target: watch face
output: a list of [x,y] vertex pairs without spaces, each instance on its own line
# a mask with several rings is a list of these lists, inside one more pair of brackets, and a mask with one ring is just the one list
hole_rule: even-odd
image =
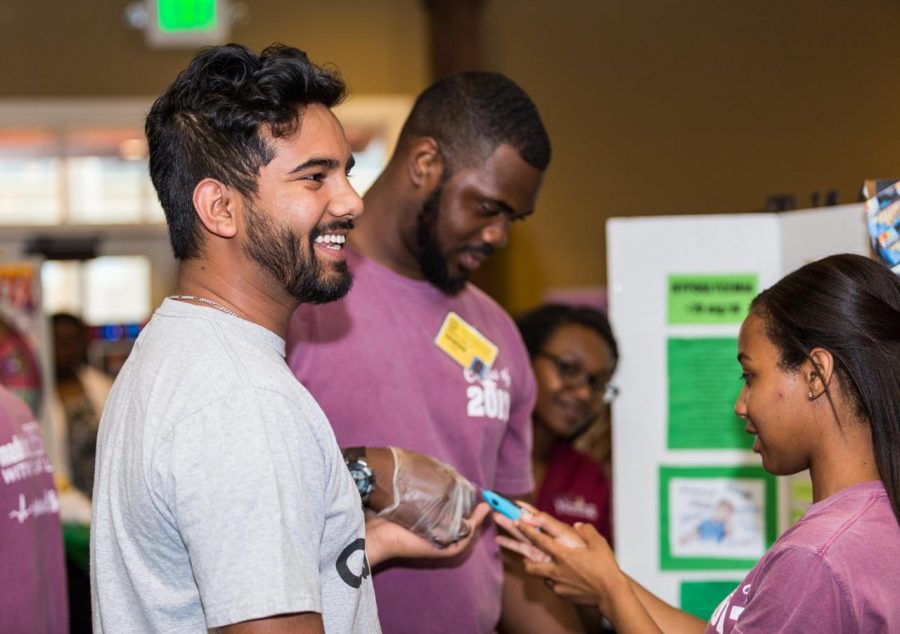
[[353,460],[347,464],[350,473],[362,498],[365,500],[374,488],[374,475],[371,469],[365,462],[358,460]]
[[353,478],[357,488],[361,494],[367,493],[369,486],[369,479],[365,473],[361,470],[357,469],[352,469],[350,472]]

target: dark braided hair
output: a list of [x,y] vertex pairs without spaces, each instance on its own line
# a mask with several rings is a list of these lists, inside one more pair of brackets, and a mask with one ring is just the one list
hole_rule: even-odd
[[150,153],[150,174],[168,223],[170,239],[175,257],[183,260],[198,257],[202,249],[201,228],[192,203],[194,187],[204,178],[215,178],[248,198],[256,194],[259,169],[274,158],[274,151],[260,134],[261,125],[275,138],[290,137],[299,127],[303,107],[319,103],[331,109],[345,97],[344,83],[336,73],[313,65],[302,50],[278,44],[268,47],[258,56],[248,48],[234,44],[204,49],[153,104],[145,124]]
[[414,138],[433,137],[438,143],[444,160],[452,171],[462,167],[474,167],[479,165],[493,153],[500,144],[508,144],[515,148],[524,161],[543,172],[549,163],[551,152],[549,139],[534,103],[516,83],[501,74],[486,72],[466,72],[448,76],[436,82],[419,95],[400,134],[398,148]]

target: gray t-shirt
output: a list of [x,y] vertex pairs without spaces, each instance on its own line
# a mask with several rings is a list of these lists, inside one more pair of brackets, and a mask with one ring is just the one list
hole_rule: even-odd
[[138,339],[110,394],[100,426],[93,504],[91,572],[94,632],[201,632],[237,622],[279,614],[314,611],[322,614],[326,632],[380,632],[371,575],[365,557],[364,520],[358,495],[325,415],[284,364],[284,341],[267,329],[213,309],[166,299]]

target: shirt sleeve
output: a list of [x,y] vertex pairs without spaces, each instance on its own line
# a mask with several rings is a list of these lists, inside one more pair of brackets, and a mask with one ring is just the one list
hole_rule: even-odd
[[283,436],[285,421],[296,421],[301,414],[278,396],[247,387],[179,422],[173,441],[171,457],[174,514],[199,591],[208,627],[219,627],[250,619],[295,612],[322,612],[319,572],[319,555],[324,523],[324,493],[321,478],[309,477],[310,470],[324,471],[324,464],[287,455]]
[[788,547],[770,557],[765,569],[761,571],[754,584],[752,597],[742,612],[728,617],[737,617],[733,632],[748,634],[764,632],[857,632],[848,593],[824,557],[819,553],[805,548]]
[[496,477],[494,486],[498,492],[509,494],[520,495],[532,492],[534,488],[531,460],[532,446],[532,415],[536,398],[536,383],[524,344],[516,331],[512,339],[510,348],[512,363],[515,369],[511,395],[510,417],[500,447]]

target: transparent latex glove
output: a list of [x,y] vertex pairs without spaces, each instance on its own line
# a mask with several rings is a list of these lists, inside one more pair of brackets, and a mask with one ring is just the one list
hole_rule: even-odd
[[377,515],[404,527],[440,548],[446,547],[466,537],[472,529],[468,519],[472,513],[476,502],[475,487],[451,466],[422,454],[390,446],[394,461],[392,488],[393,498]]

